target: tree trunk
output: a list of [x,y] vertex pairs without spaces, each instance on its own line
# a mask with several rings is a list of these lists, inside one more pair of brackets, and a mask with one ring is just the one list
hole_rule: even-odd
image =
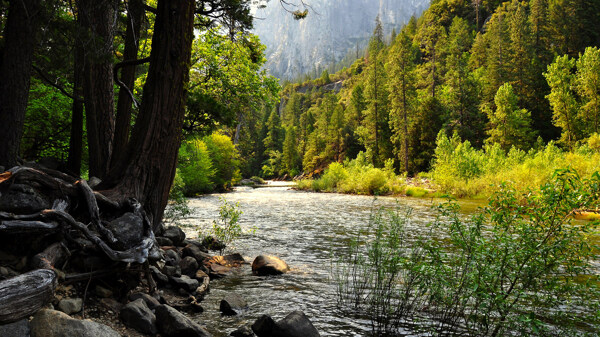
[[191,0],[170,1],[160,0],[158,4],[149,70],[144,90],[140,111],[126,154],[111,171],[101,188],[110,188],[107,194],[132,196],[141,201],[156,230],[160,222],[167,203],[169,191],[175,172],[178,151],[181,141],[181,132],[183,124],[185,101],[191,63],[191,49],[193,38],[193,26],[195,2]]
[[[113,156],[111,160],[113,166],[115,165],[120,156],[122,156],[129,139],[131,121],[132,103],[131,95],[122,87],[119,91],[117,106],[116,122],[113,151],[112,149]],[[128,16],[123,57],[125,61],[137,59],[140,36],[141,24],[144,12],[144,5],[142,0],[130,0],[128,7]],[[133,92],[136,69],[136,65],[122,67],[121,74],[121,82]]]
[[113,64],[113,48],[116,0],[80,0],[78,3],[80,23],[84,33],[83,44],[85,55],[84,78],[83,85],[89,153],[89,175],[103,178],[108,171],[110,161],[115,122],[114,113]]
[[4,44],[0,58],[0,115],[2,119],[0,126],[0,165],[5,166],[7,169],[16,165],[19,152],[30,85],[30,74],[34,49],[36,42],[36,36],[40,6],[40,0],[11,0],[9,6],[8,15],[4,35]]
[[46,269],[38,269],[1,282],[0,283],[0,325],[16,321],[28,317],[36,312],[54,297],[54,291],[57,285],[57,279],[54,271]]
[[74,57],[74,72],[73,95],[72,117],[68,160],[67,163],[68,170],[75,176],[80,176],[81,172],[81,165],[83,145],[83,114],[84,110],[82,96],[83,69],[84,57],[80,42],[81,41],[76,42]]

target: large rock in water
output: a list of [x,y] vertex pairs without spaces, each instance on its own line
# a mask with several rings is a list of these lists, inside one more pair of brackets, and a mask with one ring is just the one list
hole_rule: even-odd
[[300,311],[294,311],[278,322],[274,322],[270,316],[266,315],[261,316],[252,326],[252,329],[258,337],[320,337],[320,334],[304,313]]
[[240,295],[233,293],[229,293],[221,300],[220,305],[220,311],[225,315],[231,316],[236,315],[248,308],[248,304]]
[[278,275],[283,274],[289,271],[289,267],[284,261],[277,257],[268,255],[260,255],[255,258],[252,264],[252,270],[253,274],[262,276],[267,275]]
[[162,305],[156,308],[157,325],[160,332],[163,337],[205,337],[212,336],[204,328],[194,322],[175,309],[167,305]]
[[139,244],[142,239],[143,232],[143,220],[139,217],[132,213],[125,213],[120,217],[108,223],[107,227],[114,235],[117,241],[114,245],[115,248],[121,250],[126,250],[133,247],[138,244]]
[[74,319],[67,315],[61,312],[47,309],[41,309],[34,317],[30,323],[31,327],[31,337],[121,337],[121,335],[111,328],[102,324],[88,320],[80,320]]

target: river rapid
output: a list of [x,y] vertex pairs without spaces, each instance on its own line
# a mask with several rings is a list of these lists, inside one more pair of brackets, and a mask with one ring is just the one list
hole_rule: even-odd
[[[227,253],[240,252],[250,264],[257,255],[268,254],[278,256],[288,263],[291,269],[290,273],[277,277],[258,277],[252,275],[250,265],[245,265],[226,278],[211,281],[211,291],[202,303],[205,311],[194,318],[216,336],[226,336],[240,325],[251,325],[261,314],[267,314],[278,320],[294,310],[303,310],[323,336],[365,336],[371,330],[370,322],[348,317],[336,308],[335,287],[330,281],[331,258],[355,236],[358,230],[367,227],[371,213],[378,208],[409,207],[413,210],[409,230],[417,232],[425,231],[425,225],[434,219],[436,212],[430,207],[440,200],[405,198],[379,197],[316,193],[292,190],[287,186],[279,186],[274,182],[270,187],[253,188],[241,187],[230,193],[209,195],[191,199],[189,204],[194,213],[186,220],[185,230],[189,237],[197,236],[199,231],[207,231],[219,215],[220,197],[226,198],[229,203],[239,203],[239,208],[243,213],[240,218],[240,225],[247,234],[235,241]],[[240,295],[249,303],[249,309],[241,315],[232,317],[221,316],[219,309],[220,300],[230,291]],[[479,202],[464,202],[463,207],[471,212],[483,204]]]

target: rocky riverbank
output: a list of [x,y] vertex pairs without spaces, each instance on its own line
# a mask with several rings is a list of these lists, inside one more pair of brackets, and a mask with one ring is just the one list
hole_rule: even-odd
[[[61,336],[103,337],[122,336],[210,336],[203,323],[190,318],[203,311],[202,301],[210,288],[211,280],[226,277],[236,268],[252,268],[254,275],[281,275],[290,269],[284,261],[272,256],[258,256],[251,265],[239,254],[214,255],[210,252],[224,248],[213,240],[202,242],[186,239],[184,231],[176,227],[158,228],[156,237],[142,209],[135,201],[121,202],[110,200],[91,188],[88,183],[57,172],[40,168],[16,168],[0,175],[0,336],[56,337]],[[317,331],[303,312],[293,312],[277,323],[269,316],[263,316],[250,326],[244,326],[233,332],[231,336],[319,336]],[[246,300],[231,292],[222,299],[220,309],[224,315],[237,315],[247,310]]]

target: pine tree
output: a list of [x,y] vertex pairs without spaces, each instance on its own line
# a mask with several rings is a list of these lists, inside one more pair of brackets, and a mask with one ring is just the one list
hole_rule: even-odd
[[271,111],[268,120],[266,124],[267,128],[266,136],[263,141],[265,148],[265,153],[267,156],[272,152],[277,151],[281,151],[282,147],[282,143],[284,139],[284,131],[281,126],[281,122],[277,107],[274,107]]
[[282,168],[283,174],[288,174],[291,176],[296,176],[299,172],[299,156],[297,146],[297,135],[295,126],[289,126],[285,132],[285,139],[283,145],[282,164]]
[[402,170],[407,172],[410,171],[409,160],[409,140],[412,121],[414,118],[414,102],[416,94],[415,81],[415,49],[409,36],[402,30],[391,49],[387,66],[389,74],[390,98],[390,103],[392,111],[390,114],[390,127],[392,131],[392,139],[396,156],[402,159]]
[[526,150],[530,148],[533,140],[534,133],[531,128],[531,119],[530,112],[525,109],[519,109],[518,104],[518,98],[514,92],[512,85],[505,83],[498,90],[495,99],[496,111],[488,110],[488,115],[490,122],[490,126],[488,142],[499,144],[503,149],[507,151],[513,146],[517,148]]
[[596,47],[588,47],[576,63],[577,67],[577,90],[582,100],[582,114],[587,126],[586,136],[592,133],[600,133],[600,50]]

